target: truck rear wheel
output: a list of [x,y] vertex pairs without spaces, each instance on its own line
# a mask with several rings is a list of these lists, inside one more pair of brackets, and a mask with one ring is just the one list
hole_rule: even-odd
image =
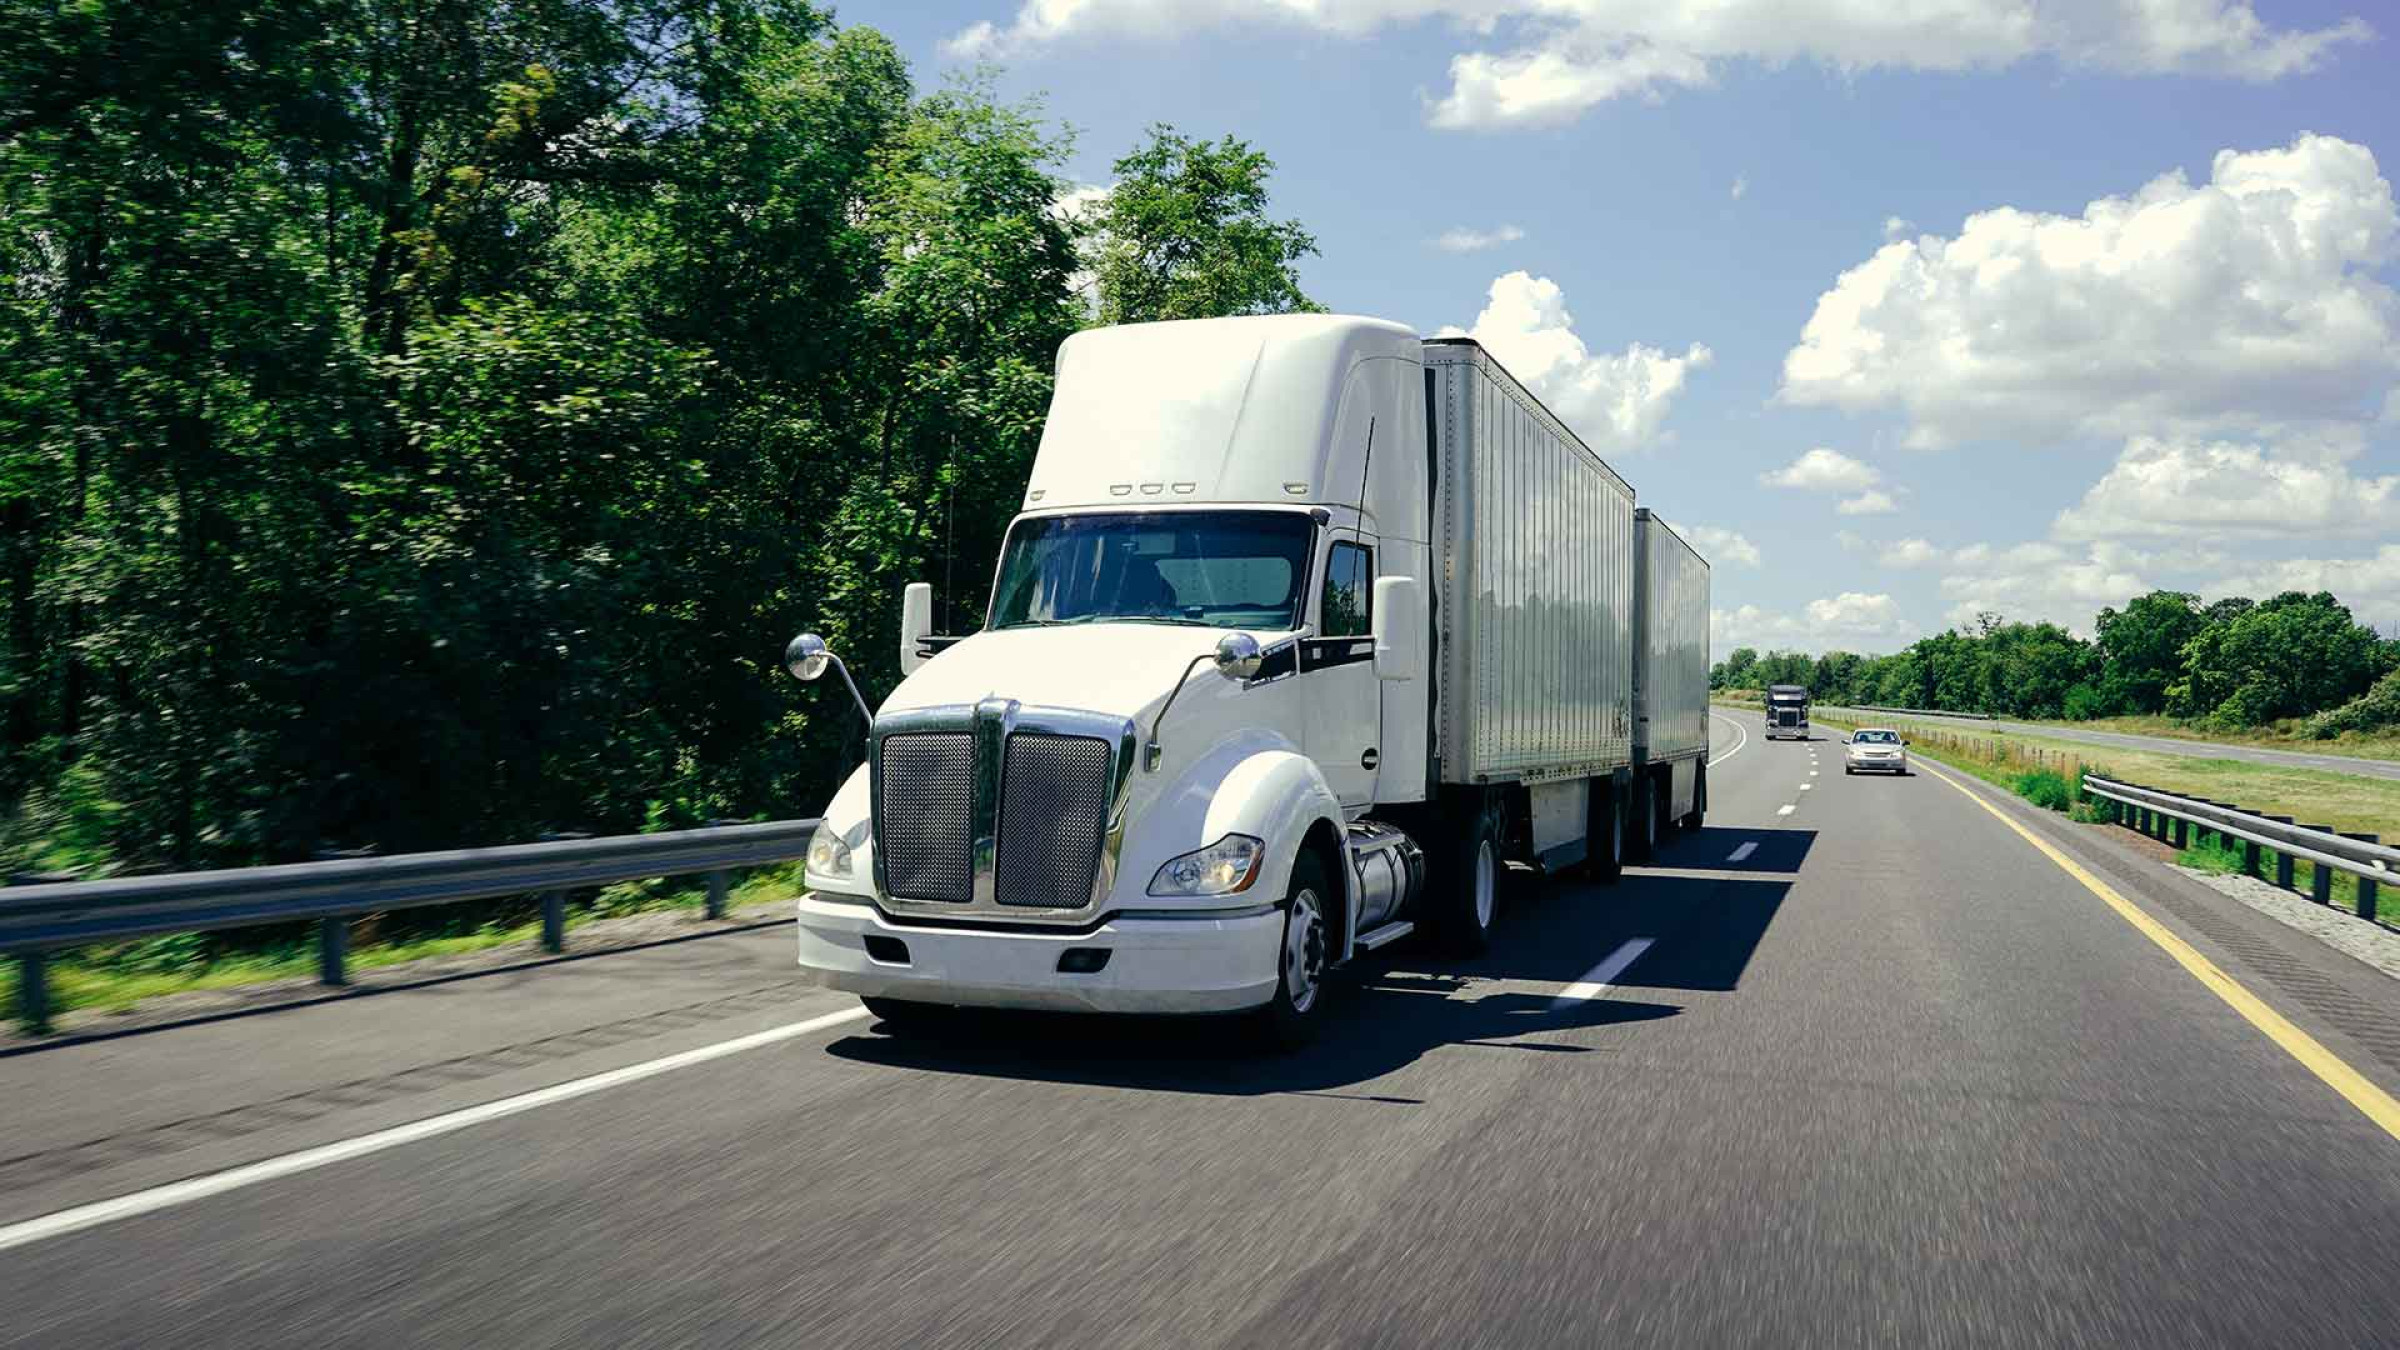
[[1313,1039],[1321,1021],[1333,940],[1330,925],[1333,912],[1330,884],[1323,863],[1313,848],[1306,848],[1296,860],[1286,897],[1284,935],[1278,954],[1278,983],[1271,1001],[1256,1013],[1257,1028],[1268,1045],[1281,1051],[1299,1048]]

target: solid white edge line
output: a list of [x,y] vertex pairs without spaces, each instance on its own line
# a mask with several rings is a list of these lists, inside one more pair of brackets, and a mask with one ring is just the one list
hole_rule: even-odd
[[1739,862],[1751,855],[1757,848],[1757,841],[1746,841],[1732,851],[1727,860],[1731,862]]
[[1653,938],[1628,939],[1578,981],[1568,986],[1552,1000],[1551,1006],[1554,1010],[1570,1003],[1588,1001],[1606,992],[1612,982],[1653,945]]
[[422,1140],[790,1039],[868,1016],[864,1007],[856,1007],[800,1021],[340,1141],[54,1213],[0,1227],[0,1251],[153,1212]]
[[1709,715],[1716,720],[1724,722],[1735,729],[1739,738],[1735,745],[1722,754],[1708,760],[1706,765],[1711,767],[1738,752],[1747,745],[1747,730],[1735,720],[1712,711]]

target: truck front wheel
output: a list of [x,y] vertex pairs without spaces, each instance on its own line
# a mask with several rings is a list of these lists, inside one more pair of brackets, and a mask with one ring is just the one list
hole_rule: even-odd
[[938,1030],[950,1011],[947,1006],[878,996],[862,996],[861,1001],[868,1012],[890,1032],[904,1035]]
[[1261,1030],[1272,1047],[1294,1050],[1312,1040],[1321,1021],[1332,940],[1330,886],[1322,861],[1313,849],[1305,849],[1296,860],[1286,898],[1284,936],[1278,954],[1279,976],[1273,999],[1257,1014]]

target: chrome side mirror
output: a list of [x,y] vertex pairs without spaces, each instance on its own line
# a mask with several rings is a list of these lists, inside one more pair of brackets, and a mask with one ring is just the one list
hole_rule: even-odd
[[829,664],[839,672],[864,720],[872,727],[874,716],[841,658],[833,652],[823,638],[813,633],[801,633],[788,644],[785,654],[786,667],[795,678],[803,682],[812,682],[821,677]]
[[1230,681],[1245,681],[1256,677],[1263,663],[1262,647],[1252,635],[1242,632],[1227,633],[1218,643],[1213,656],[1216,671]]
[[797,680],[811,683],[822,676],[833,655],[824,639],[815,633],[802,633],[794,638],[787,647],[785,654],[785,666]]

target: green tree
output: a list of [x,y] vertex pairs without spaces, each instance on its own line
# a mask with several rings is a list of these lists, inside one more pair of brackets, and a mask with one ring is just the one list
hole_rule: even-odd
[[1296,263],[1317,251],[1314,236],[1297,221],[1269,218],[1267,180],[1274,164],[1264,153],[1231,136],[1213,143],[1184,137],[1168,125],[1153,126],[1148,143],[1114,162],[1114,183],[1091,217],[1098,318],[1105,324],[1320,310],[1300,289]]
[[2169,709],[2185,716],[2203,716],[2225,725],[2254,726],[2336,707],[2365,692],[2380,673],[2382,641],[2329,592],[2309,594],[2293,591],[2238,610],[2226,622],[2209,624],[2186,647],[2183,679],[2169,689]]
[[2129,600],[2123,610],[2103,608],[2095,620],[2094,631],[2106,664],[2102,682],[2095,696],[2083,700],[2084,706],[2138,713],[2157,713],[2166,707],[2166,689],[2182,671],[2184,648],[2209,621],[2202,612],[2198,596],[2183,592],[2159,590]]

